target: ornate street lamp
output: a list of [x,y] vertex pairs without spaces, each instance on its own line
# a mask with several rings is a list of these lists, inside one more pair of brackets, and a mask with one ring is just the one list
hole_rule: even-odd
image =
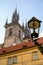
[[28,27],[30,28],[31,32],[31,37],[33,41],[35,39],[38,38],[39,34],[40,24],[41,26],[41,21],[37,19],[34,17],[32,17],[32,19],[28,21]]
[[43,55],[43,48],[37,41],[39,34],[39,30],[41,25],[41,21],[34,17],[32,17],[32,19],[28,21],[28,27],[30,28],[31,32],[31,37],[33,41],[35,44],[36,46],[37,44],[38,48]]

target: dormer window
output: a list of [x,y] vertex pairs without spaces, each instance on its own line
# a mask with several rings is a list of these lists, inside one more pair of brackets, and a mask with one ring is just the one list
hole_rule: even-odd
[[13,35],[12,34],[12,28],[10,28],[9,31],[9,36]]

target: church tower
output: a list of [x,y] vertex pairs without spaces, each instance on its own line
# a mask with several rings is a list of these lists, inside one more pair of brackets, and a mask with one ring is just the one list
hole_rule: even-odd
[[10,23],[8,23],[8,20],[6,20],[5,29],[6,30],[5,35],[4,43],[4,47],[8,47],[14,45],[15,45],[22,42],[23,38],[24,30],[23,25],[22,27],[19,23],[19,14],[17,13],[17,9],[15,9],[15,11],[12,16],[12,22]]

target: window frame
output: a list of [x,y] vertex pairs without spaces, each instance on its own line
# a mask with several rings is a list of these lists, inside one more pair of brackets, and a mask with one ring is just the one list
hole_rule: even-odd
[[36,52],[32,52],[32,60],[38,60],[39,59],[38,52],[39,51],[34,51]]
[[10,28],[9,31],[9,35],[7,36],[11,36],[12,34],[12,28]]
[[[8,65],[12,65],[13,62],[13,58],[12,57],[8,57]],[[11,58],[11,61],[10,61],[11,63],[9,63],[9,59]],[[11,61],[12,61],[12,62]]]
[[[17,60],[17,56],[14,56],[13,55],[13,63],[16,64],[18,63]],[[14,57],[16,58],[16,60],[14,62]]]
[[21,31],[19,29],[18,33],[19,31],[18,35],[20,36],[18,36],[20,39],[21,35]]

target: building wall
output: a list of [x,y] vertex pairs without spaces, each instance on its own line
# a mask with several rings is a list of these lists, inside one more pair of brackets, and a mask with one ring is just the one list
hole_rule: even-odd
[[0,48],[1,50],[1,46]]
[[[8,62],[8,58],[11,57],[12,57],[12,63],[11,65],[39,65],[43,65],[43,56],[40,52],[37,47],[33,47],[31,48],[26,49],[22,50],[21,50],[14,52],[9,53],[0,55],[0,65],[9,65]],[[33,58],[33,52],[38,52],[38,59],[37,60],[33,60],[32,56]],[[13,58],[15,56],[17,56],[17,63],[15,64],[13,62],[14,61]]]
[[[5,42],[4,47],[6,47],[10,46],[14,44],[21,43],[23,39],[23,32],[21,28],[20,29],[19,25],[15,25],[11,26],[6,29],[4,42],[4,44]],[[12,28],[12,34],[13,35],[9,36],[9,29]],[[19,29],[21,31],[20,34],[20,39],[19,36]]]
[[0,44],[0,50],[2,48],[3,44]]

